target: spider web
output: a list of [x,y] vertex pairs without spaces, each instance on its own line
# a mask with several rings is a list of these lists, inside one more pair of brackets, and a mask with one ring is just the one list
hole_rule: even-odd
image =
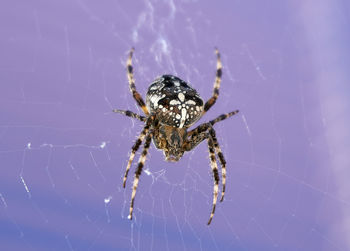
[[[349,88],[346,84],[349,80],[348,66],[349,38],[349,5],[344,1],[320,1],[316,7],[311,0],[300,3],[292,1],[221,1],[218,6],[212,1],[166,1],[146,0],[137,4],[111,0],[102,2],[87,0],[63,1],[34,1],[5,2],[0,10],[0,161],[0,246],[2,250],[310,250],[349,250],[350,195],[347,180],[349,176]],[[176,163],[166,163],[152,144],[140,181],[136,197],[133,221],[127,220],[133,176],[129,175],[126,189],[122,189],[122,179],[132,143],[142,128],[142,123],[111,112],[112,108],[129,109],[142,114],[129,92],[125,66],[128,51],[133,45],[136,49],[134,60],[136,87],[143,96],[149,84],[159,75],[167,73],[176,75],[189,82],[206,100],[211,96],[215,72],[214,45],[220,49],[223,62],[223,78],[218,101],[198,123],[205,122],[223,113],[239,109],[239,114],[215,125],[219,142],[227,161],[227,190],[224,202],[218,204],[212,224],[207,226],[212,200],[213,181],[210,169],[207,145],[203,143]]]

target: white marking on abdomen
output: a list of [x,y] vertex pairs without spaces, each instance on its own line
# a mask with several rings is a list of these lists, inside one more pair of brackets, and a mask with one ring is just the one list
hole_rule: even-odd
[[181,119],[180,123],[179,128],[182,128],[186,120],[186,116],[187,112],[185,108],[182,108],[181,111]]
[[177,100],[174,99],[170,101],[170,105],[175,105],[182,104]]
[[189,100],[185,102],[186,104],[191,105],[196,105],[196,102],[192,100]]
[[179,93],[178,96],[179,100],[182,102],[184,102],[185,96],[183,93]]
[[166,95],[164,94],[161,96],[160,96],[156,94],[155,94],[153,95],[152,95],[150,99],[151,103],[152,105],[153,103],[154,108],[157,108],[158,107],[158,103],[160,99],[164,98]]

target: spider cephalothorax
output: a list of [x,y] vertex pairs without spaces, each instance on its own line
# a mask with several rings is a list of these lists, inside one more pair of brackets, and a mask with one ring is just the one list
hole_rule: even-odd
[[135,174],[131,199],[129,218],[132,219],[134,200],[138,183],[150,145],[152,138],[156,148],[163,150],[166,161],[178,161],[186,151],[190,151],[203,141],[207,139],[210,158],[210,162],[214,178],[213,204],[208,224],[210,224],[214,214],[218,195],[219,176],[216,155],[222,168],[222,190],[221,201],[223,201],[225,191],[226,177],[226,162],[218,143],[213,125],[218,122],[232,116],[238,112],[238,110],[225,114],[221,115],[215,119],[200,125],[188,132],[188,128],[192,125],[204,115],[216,101],[219,93],[222,71],[222,67],[219,53],[216,49],[217,61],[217,67],[213,93],[212,97],[205,104],[196,90],[192,88],[189,84],[177,77],[172,75],[163,75],[155,80],[149,87],[146,96],[146,104],[136,89],[133,77],[132,57],[134,49],[131,49],[127,63],[129,86],[134,98],[142,109],[146,116],[142,116],[130,111],[116,109],[112,111],[124,114],[130,117],[135,118],[145,123],[144,127],[133,146],[126,169],[123,182],[124,188],[131,164],[140,145],[145,141],[144,145]]
[[187,133],[185,128],[175,128],[170,126],[164,125],[160,125],[156,133],[154,133],[153,137],[153,141],[156,147],[159,149],[163,150],[164,156],[165,156],[165,160],[170,161],[177,161],[181,158],[184,153],[183,145],[186,140]]

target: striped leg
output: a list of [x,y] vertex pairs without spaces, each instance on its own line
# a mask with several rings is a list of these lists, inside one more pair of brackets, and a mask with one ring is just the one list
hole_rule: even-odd
[[137,92],[134,79],[133,76],[132,55],[133,56],[134,49],[133,47],[130,51],[129,56],[127,62],[127,75],[129,83],[130,91],[131,91],[134,98],[137,102],[140,107],[142,108],[143,112],[147,115],[149,115],[149,112],[140,94]]
[[150,125],[148,123],[143,129],[140,134],[136,141],[132,147],[132,150],[130,154],[129,159],[124,176],[123,181],[123,187],[125,188],[127,177],[129,170],[131,166],[131,164],[135,156],[135,154],[139,148],[141,144],[149,130]]
[[124,110],[115,109],[111,110],[116,113],[119,113],[127,116],[130,117],[137,119],[143,122],[147,121],[146,120],[146,117],[139,115],[131,111],[127,110]]
[[[220,147],[217,140],[215,131],[211,126],[209,129],[209,132],[213,141],[215,149],[216,152],[219,158],[220,163],[222,168],[222,193],[220,201],[221,202],[223,201],[226,187],[226,162],[223,155]],[[212,125],[214,125],[214,124],[230,117],[238,113],[239,111],[237,110],[226,114],[223,114],[219,116],[215,119],[210,121],[209,123]]]
[[214,215],[217,201],[218,193],[219,181],[219,177],[217,164],[216,160],[214,146],[213,141],[210,137],[208,140],[208,145],[210,158],[210,162],[214,178],[213,200],[212,209],[209,220],[207,224],[209,225],[211,222]]
[[214,85],[213,94],[211,98],[205,103],[204,108],[204,113],[206,112],[214,105],[219,94],[219,90],[221,81],[222,73],[222,65],[220,57],[220,54],[217,48],[215,51],[217,58],[216,76]]
[[144,148],[141,155],[139,159],[137,170],[136,170],[134,179],[132,192],[130,208],[129,213],[128,219],[132,219],[132,215],[134,206],[134,201],[136,193],[137,188],[138,186],[139,178],[142,172],[142,169],[146,160],[147,153],[150,146],[151,138],[151,133],[147,135],[145,141]]
[[184,148],[186,151],[190,151],[195,148],[195,147],[201,143],[201,142],[209,137],[209,135],[207,131],[203,131],[200,133],[196,133],[196,132],[191,134],[184,144]]
[[224,157],[220,147],[217,140],[215,131],[211,126],[209,129],[209,133],[214,145],[215,151],[219,159],[220,165],[221,165],[222,177],[222,192],[220,202],[222,202],[224,198],[226,183],[226,161]]
[[[212,120],[208,122],[201,124],[195,128],[188,132],[189,141],[191,144],[192,146],[193,139],[195,136],[201,134],[201,133],[206,131],[212,126],[217,123],[230,117],[238,113],[239,111],[237,110],[226,114],[223,114]],[[191,147],[188,151],[193,149],[195,147]],[[197,143],[196,145],[198,145]]]
[[225,114],[223,114],[219,116],[213,120],[209,121],[210,124],[213,125],[216,123],[226,119],[238,113],[239,111],[240,110],[236,110]]

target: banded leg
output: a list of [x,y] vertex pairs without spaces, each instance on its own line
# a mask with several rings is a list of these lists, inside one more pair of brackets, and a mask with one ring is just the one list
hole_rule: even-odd
[[238,113],[239,111],[237,110],[232,112],[224,114],[223,114],[212,120],[208,122],[201,124],[189,132],[188,131],[188,136],[191,137],[194,135],[199,134],[208,130],[209,128],[210,127],[217,123],[230,117]]
[[213,120],[209,121],[210,124],[213,125],[216,123],[226,119],[232,116],[233,116],[239,112],[239,110],[237,110],[224,114],[222,114]]
[[210,162],[213,174],[214,181],[213,196],[213,200],[212,209],[209,220],[207,224],[209,225],[211,222],[214,215],[217,201],[218,193],[219,181],[219,177],[217,164],[216,160],[214,146],[213,141],[209,136],[208,141],[208,146],[209,150]]
[[221,81],[222,73],[222,65],[221,61],[220,54],[217,48],[216,47],[215,51],[217,58],[216,76],[214,85],[213,94],[211,98],[205,103],[204,108],[204,113],[206,112],[214,105],[219,94],[219,90]]
[[146,115],[149,115],[149,112],[141,95],[137,92],[133,75],[132,56],[133,56],[134,48],[132,48],[129,53],[129,56],[127,62],[127,75],[129,83],[129,87],[132,94],[134,98],[143,111]]
[[209,133],[214,145],[215,151],[219,159],[220,165],[221,165],[222,179],[222,186],[221,197],[220,202],[222,202],[224,198],[226,183],[226,161],[219,145],[217,140],[215,131],[211,126],[209,129]]
[[128,110],[124,110],[114,109],[112,111],[115,113],[119,113],[127,116],[130,117],[137,119],[143,122],[147,121],[146,120],[146,117],[140,115]]
[[209,135],[207,131],[204,131],[200,133],[195,132],[191,134],[184,144],[184,148],[186,151],[190,151],[196,147],[198,145],[204,140],[209,138]]
[[123,187],[125,188],[127,178],[129,170],[131,166],[133,160],[135,156],[135,154],[139,148],[141,144],[149,130],[150,125],[148,124],[147,123],[145,127],[144,127],[136,141],[132,147],[132,151],[131,151],[126,169],[123,180]]
[[[223,155],[220,147],[217,140],[215,131],[211,126],[209,129],[209,132],[213,140],[214,146],[220,162],[222,169],[221,168],[222,174],[222,192],[220,202],[222,202],[223,201],[226,187],[226,163],[225,159]],[[216,123],[226,119],[238,113],[240,111],[238,110],[225,114],[223,114],[219,116],[213,120],[209,121],[209,122],[212,126]]]
[[149,146],[150,148],[151,137],[151,133],[149,133],[146,137],[144,147],[141,156],[140,156],[137,169],[135,173],[135,177],[134,177],[132,193],[129,214],[128,218],[131,219],[132,219],[133,208],[134,206],[134,201],[136,193],[137,188],[138,186],[139,178],[142,172],[142,169],[146,160],[146,155],[147,157]]

